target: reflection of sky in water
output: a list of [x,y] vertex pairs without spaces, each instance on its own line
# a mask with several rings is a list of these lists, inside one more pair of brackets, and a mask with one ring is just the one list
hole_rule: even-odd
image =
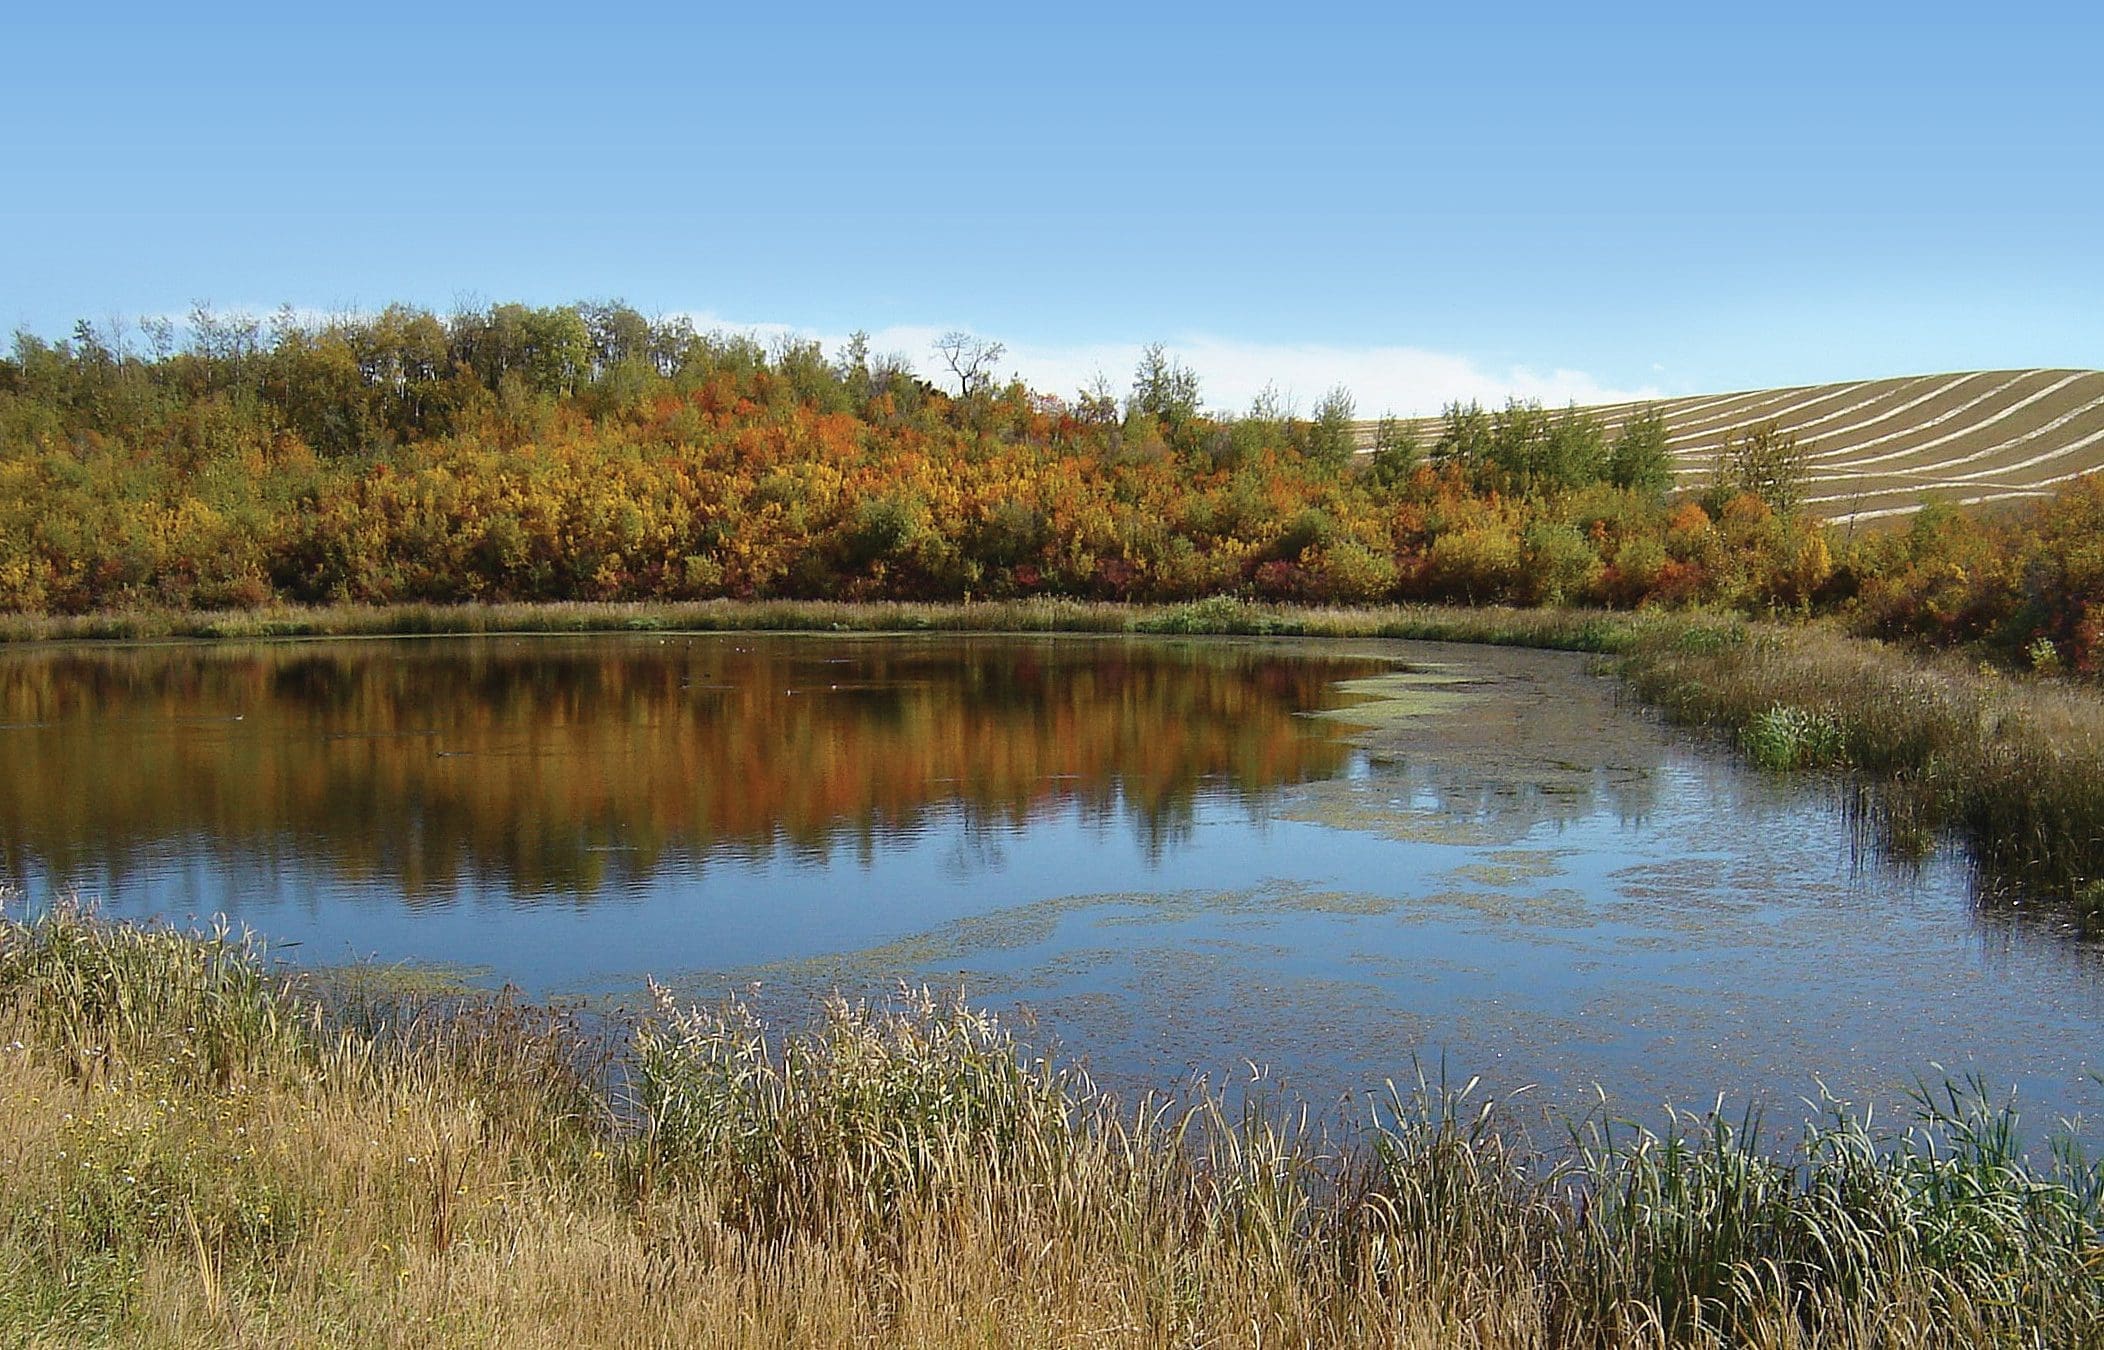
[[523,893],[498,870],[465,868],[455,884],[418,902],[285,848],[233,853],[214,842],[165,838],[142,846],[104,898],[120,914],[225,912],[318,961],[420,959],[480,967],[539,992],[627,993],[651,972],[700,997],[759,980],[767,1009],[793,1018],[825,986],[878,992],[897,976],[955,985],[996,1008],[1027,1004],[1047,1032],[1117,1086],[1169,1086],[1193,1071],[1234,1074],[1246,1057],[1318,1100],[1411,1074],[1414,1056],[1506,1089],[1534,1082],[1568,1103],[1596,1082],[1639,1115],[1663,1100],[1705,1107],[1716,1091],[1765,1094],[1780,1126],[1818,1085],[1892,1111],[1915,1075],[1980,1073],[1996,1091],[2016,1087],[2035,1119],[2104,1109],[2104,1090],[2089,1079],[2104,1022],[2104,983],[2094,951],[1974,914],[1962,865],[1945,858],[1910,871],[1858,856],[1832,789],[1760,776],[1614,705],[1611,685],[1555,654],[1354,645],[1457,666],[1475,701],[1420,718],[1381,718],[1332,778],[1259,787],[1218,767],[1194,773],[1171,811],[1127,801],[1116,783],[1050,785],[1025,811],[991,812],[938,796],[899,820],[768,845],[748,838],[699,849],[659,840],[650,867],[623,869],[619,824],[603,834],[608,880],[589,896]]
[[1342,796],[1420,803],[1430,797],[1408,771],[1284,794],[1275,816],[1252,824],[1237,810],[1202,811],[1193,848],[1178,851],[1143,882],[1067,865],[1048,888],[1025,853],[1000,888],[1003,909],[868,951],[843,937],[840,958],[733,970],[684,982],[699,994],[751,977],[795,991],[773,1005],[796,1007],[810,990],[836,984],[873,990],[897,972],[963,986],[995,1006],[1023,1002],[1109,1081],[1130,1087],[1171,1083],[1194,1071],[1233,1075],[1246,1057],[1318,1099],[1410,1074],[1416,1056],[1508,1088],[1537,1082],[1568,1102],[1597,1082],[1633,1111],[1667,1101],[1704,1106],[1716,1090],[1765,1093],[1782,1119],[1822,1081],[1837,1094],[1893,1111],[1916,1074],[1980,1074],[2042,1114],[2095,1112],[2104,1097],[2086,1077],[2104,1010],[2104,986],[2082,953],[2033,944],[2019,951],[1988,948],[1965,909],[1960,869],[1936,864],[1918,878],[1850,864],[1839,810],[1751,778],[1701,752],[1680,751],[1657,766],[1658,805],[1636,820],[1606,805],[1455,845],[1321,823]]

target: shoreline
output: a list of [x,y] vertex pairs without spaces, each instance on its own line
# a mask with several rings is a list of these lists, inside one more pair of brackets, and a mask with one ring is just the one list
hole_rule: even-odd
[[117,610],[75,615],[0,614],[0,648],[40,644],[173,640],[220,641],[310,638],[559,633],[802,631],[831,632],[1121,633],[1139,635],[1399,638],[1539,647],[1610,654],[1626,651],[1647,635],[1698,628],[1730,633],[1745,629],[1746,619],[1694,612],[1541,607],[1410,605],[1342,607],[1258,603],[1225,596],[1186,603],[1157,605],[1046,599],[939,602],[870,601],[522,602],[518,603],[277,606],[239,610]]

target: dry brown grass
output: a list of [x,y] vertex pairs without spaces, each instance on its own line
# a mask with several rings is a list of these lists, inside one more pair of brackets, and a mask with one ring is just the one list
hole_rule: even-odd
[[1007,1194],[995,1167],[963,1169],[940,1203],[896,1215],[880,1233],[845,1228],[754,1237],[719,1218],[728,1197],[687,1183],[638,1188],[628,1159],[549,1122],[503,1118],[429,1065],[381,1068],[345,1045],[301,1073],[271,1074],[244,1088],[199,1095],[149,1073],[87,1084],[30,1047],[0,1057],[0,1118],[10,1190],[0,1256],[10,1293],[0,1297],[0,1328],[54,1345],[101,1339],[160,1345],[302,1345],[681,1346],[1296,1343],[1441,1344],[1440,1327],[1458,1322],[1501,1328],[1496,1344],[1530,1344],[1523,1307],[1450,1297],[1391,1307],[1380,1288],[1356,1292],[1299,1275],[1288,1251],[1260,1260],[1232,1235],[1160,1233],[1161,1247],[1135,1249],[1118,1225],[1057,1225],[1029,1193]]
[[[1076,1075],[1031,1058],[989,1017],[919,995],[879,1010],[834,1005],[815,1026],[782,1037],[737,1010],[660,1009],[629,1058],[634,1107],[621,1109],[572,1022],[499,1004],[410,1019],[327,1016],[287,987],[269,1005],[204,997],[119,1015],[126,991],[211,973],[193,940],[60,913],[0,930],[0,1338],[16,1344],[647,1346],[1327,1345],[1496,1347],[2075,1344],[2104,1331],[2095,1173],[2032,1166],[2011,1152],[1997,1115],[1956,1111],[1923,1136],[1882,1140],[1841,1121],[1808,1139],[1799,1168],[1780,1165],[1745,1132],[1715,1119],[1657,1136],[1623,1127],[1579,1129],[1577,1156],[1556,1166],[1522,1147],[1464,1091],[1398,1095],[1365,1135],[1339,1145],[1290,1115],[1234,1112],[1216,1097],[1183,1111],[1113,1103]],[[183,1052],[196,1035],[248,1047],[224,1073]],[[104,995],[94,1017],[53,1015],[58,990]]]

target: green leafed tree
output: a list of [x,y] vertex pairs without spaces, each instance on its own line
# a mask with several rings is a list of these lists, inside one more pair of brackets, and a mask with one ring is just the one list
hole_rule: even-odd
[[1196,418],[1199,411],[1199,384],[1197,374],[1169,356],[1163,344],[1155,343],[1145,348],[1136,369],[1128,407],[1129,414],[1151,417],[1174,429]]
[[1422,457],[1422,446],[1417,436],[1403,423],[1392,416],[1383,416],[1376,425],[1373,451],[1367,462],[1366,476],[1375,485],[1390,491],[1401,488],[1410,481]]
[[1662,493],[1672,485],[1672,463],[1668,443],[1668,430],[1664,416],[1656,407],[1649,406],[1626,422],[1615,438],[1608,453],[1607,470],[1609,481],[1616,487],[1652,494]]
[[1758,497],[1780,516],[1792,516],[1803,506],[1809,458],[1794,435],[1784,432],[1772,421],[1750,428],[1731,445],[1725,456],[1723,476],[1728,485]]
[[1493,472],[1490,486],[1526,493],[1534,487],[1542,472],[1552,427],[1551,418],[1539,403],[1514,398],[1491,416],[1491,438],[1487,460]]
[[1443,409],[1441,433],[1433,445],[1433,459],[1440,464],[1457,463],[1472,470],[1489,459],[1493,439],[1492,418],[1478,402],[1465,403],[1451,402]]
[[1552,490],[1571,490],[1599,482],[1606,475],[1609,452],[1604,426],[1598,418],[1571,405],[1550,421],[1538,468],[1540,486]]
[[1355,403],[1348,389],[1338,386],[1331,389],[1317,405],[1314,417],[1307,430],[1307,452],[1310,458],[1331,468],[1340,468],[1349,462],[1355,448],[1352,421],[1355,410]]

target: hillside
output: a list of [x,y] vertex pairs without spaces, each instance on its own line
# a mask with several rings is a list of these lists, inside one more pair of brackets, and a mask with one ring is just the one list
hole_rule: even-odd
[[[1667,419],[1680,484],[1693,487],[1708,478],[1719,451],[1749,427],[1773,420],[1808,452],[1810,509],[1834,521],[1868,521],[1910,514],[1929,492],[1959,505],[2050,495],[2055,486],[2104,466],[2104,371],[2020,370],[1918,376],[1668,399],[1656,403]],[[1642,404],[1614,404],[1588,409],[1614,430]],[[1442,425],[1437,417],[1407,421],[1425,446],[1435,443]],[[1372,426],[1366,423],[1361,436],[1370,443]]]

